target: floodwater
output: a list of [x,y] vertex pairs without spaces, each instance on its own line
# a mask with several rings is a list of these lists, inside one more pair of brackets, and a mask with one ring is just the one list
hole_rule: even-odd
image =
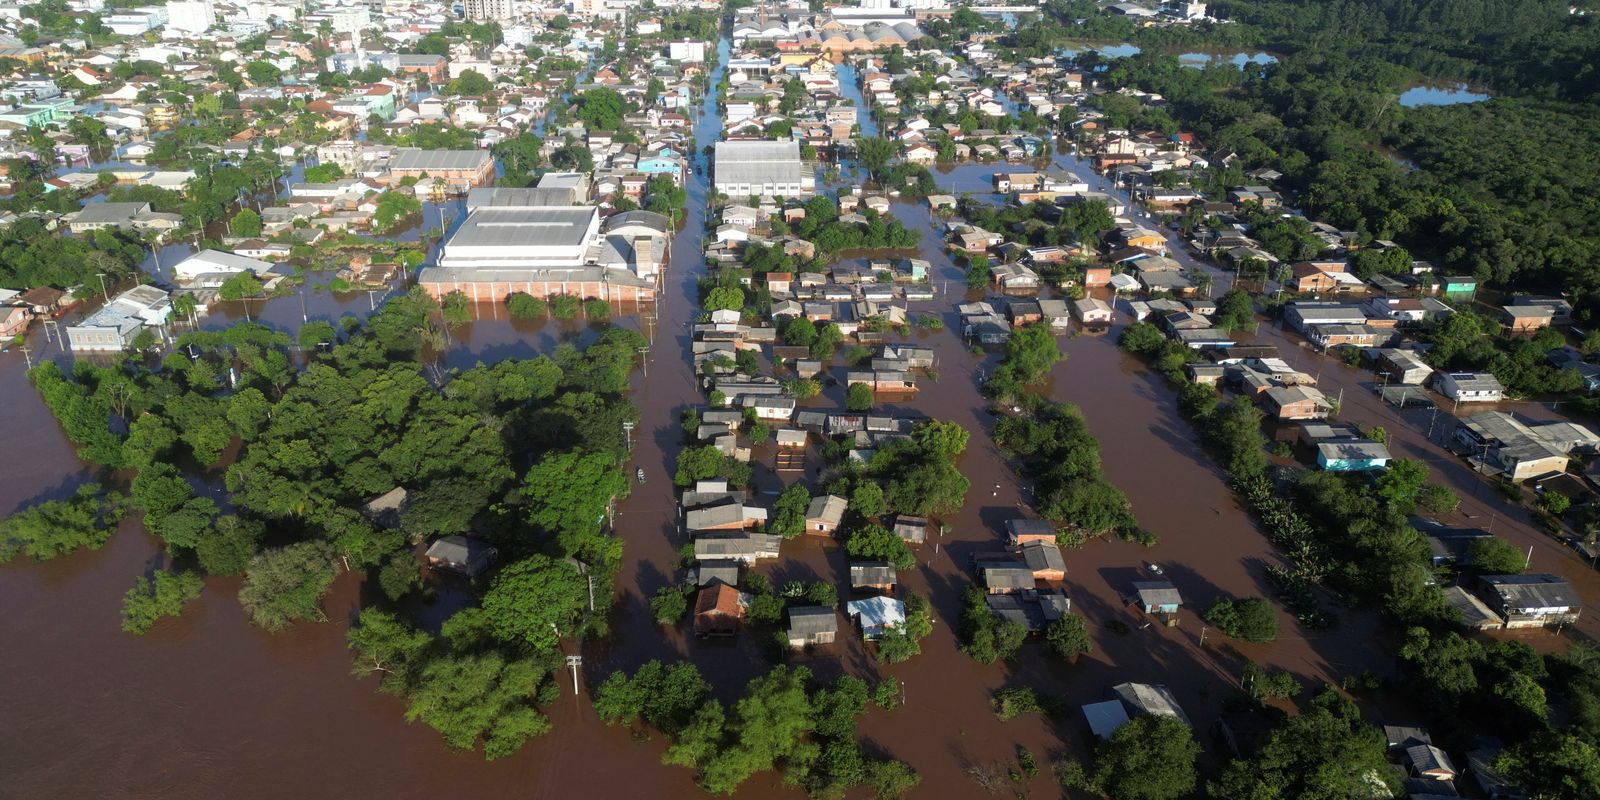
[[1466,84],[1459,84],[1452,86],[1420,85],[1406,89],[1399,96],[1399,103],[1402,107],[1411,108],[1427,106],[1452,105],[1481,102],[1490,99],[1491,95],[1470,90]]
[[[697,225],[706,201],[708,164],[697,154],[687,226],[673,241],[671,264],[656,308],[621,310],[652,342],[633,381],[640,412],[633,456],[648,478],[619,507],[616,524],[627,545],[611,639],[565,646],[584,655],[579,697],[568,689],[550,709],[555,731],[499,763],[447,750],[429,728],[404,723],[399,700],[375,692],[375,681],[350,679],[344,634],[360,603],[357,580],[343,576],[325,603],[330,622],[270,635],[250,627],[234,598],[238,579],[211,579],[201,600],[142,639],[118,630],[117,607],[134,576],[164,564],[157,542],[130,520],[106,548],[41,565],[14,563],[0,568],[0,708],[0,764],[8,796],[183,798],[313,796],[471,797],[628,796],[700,798],[688,770],[660,766],[661,739],[643,742],[597,723],[586,693],[615,668],[632,669],[649,658],[692,658],[728,698],[770,666],[754,636],[709,645],[652,623],[647,598],[677,576],[678,548],[685,542],[669,477],[682,440],[678,414],[703,402],[688,359],[697,280],[705,271]],[[999,549],[1003,520],[1026,513],[1026,495],[993,445],[978,383],[997,356],[970,353],[959,340],[953,305],[966,288],[923,204],[901,202],[892,210],[922,237],[941,295],[911,310],[942,315],[946,329],[911,336],[938,353],[938,380],[925,379],[920,397],[884,405],[899,413],[957,421],[973,433],[960,467],[974,484],[948,535],[921,548],[918,568],[901,574],[906,589],[932,597],[937,623],[917,659],[890,668],[873,661],[846,627],[838,644],[797,659],[821,674],[892,675],[905,683],[903,708],[869,711],[859,728],[870,750],[906,760],[924,776],[918,797],[977,796],[966,769],[1010,762],[1021,745],[1045,762],[1056,752],[1084,752],[1088,735],[1080,718],[996,720],[989,707],[989,693],[1020,682],[1080,703],[1102,699],[1110,685],[1127,680],[1169,684],[1202,732],[1234,691],[1241,658],[1291,672],[1309,684],[1371,670],[1387,675],[1390,648],[1371,644],[1389,635],[1370,611],[1342,611],[1339,628],[1311,634],[1283,616],[1278,643],[1241,646],[1204,631],[1197,613],[1220,595],[1266,595],[1262,569],[1278,559],[1176,412],[1172,387],[1115,348],[1115,334],[1069,337],[1048,391],[1080,407],[1099,441],[1106,476],[1129,495],[1141,524],[1161,538],[1153,549],[1104,540],[1067,553],[1069,592],[1094,635],[1095,651],[1071,666],[1051,662],[1034,643],[1016,664],[981,666],[957,650],[954,626],[972,554]],[[1397,456],[1424,458],[1467,498],[1463,510],[1521,546],[1535,545],[1534,566],[1572,577],[1587,601],[1600,602],[1600,585],[1575,579],[1573,560],[1486,487],[1474,494],[1471,473],[1423,441],[1424,411],[1398,418],[1358,388],[1368,377],[1300,349],[1264,324],[1257,335],[1278,342],[1332,391],[1344,386],[1345,418],[1385,424]],[[22,352],[0,353],[0,438],[14,457],[0,460],[0,514],[69,492],[88,475],[24,376]],[[455,332],[450,365],[532,355],[596,330],[582,321],[506,321],[502,309],[484,307],[478,320]],[[367,314],[381,297],[319,291],[320,278],[299,295],[223,308],[202,324],[215,327],[246,314],[292,332],[303,320]],[[1162,563],[1187,602],[1177,628],[1142,627],[1119,598],[1143,561]],[[783,560],[759,568],[777,580],[845,580],[843,554],[833,544],[808,539],[785,544]],[[985,192],[997,164],[944,168],[936,172],[943,190]],[[773,472],[771,449],[757,448],[756,489],[766,495],[793,478]],[[740,797],[799,796],[770,774],[752,779]],[[710,143],[721,129],[713,101],[696,123],[697,145]],[[1110,191],[1084,161],[1063,153],[1053,162]],[[1015,788],[1048,796],[1056,791],[1047,771]],[[35,333],[31,357],[68,358]],[[838,407],[836,386],[808,406]],[[1129,623],[1126,634],[1105,627],[1112,619]]]

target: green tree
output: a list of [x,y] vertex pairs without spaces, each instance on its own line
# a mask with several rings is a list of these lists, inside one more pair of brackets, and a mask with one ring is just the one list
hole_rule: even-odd
[[810,492],[804,485],[797,483],[785,488],[773,504],[771,522],[769,531],[788,539],[801,535],[804,531],[806,514],[811,498]]
[[303,350],[313,350],[322,345],[331,345],[337,343],[337,333],[331,323],[320,320],[304,323],[297,333],[297,342]]
[[811,347],[818,337],[818,332],[813,322],[803,317],[798,316],[789,318],[781,324],[781,335],[784,343],[791,346]]
[[1237,599],[1219,598],[1204,615],[1206,619],[1229,636],[1255,643],[1269,642],[1277,637],[1277,618],[1269,602],[1261,598],[1243,598]]
[[883,489],[875,482],[868,480],[862,480],[857,483],[850,499],[850,509],[865,517],[875,518],[885,513],[886,508]]
[[160,618],[167,616],[177,616],[187,602],[199,597],[205,581],[196,572],[185,572],[157,571],[151,580],[141,576],[136,579],[135,586],[125,594],[122,609],[122,629],[126,632],[142,635],[150,630]]
[[490,80],[477,71],[469,69],[463,72],[448,84],[447,93],[454,95],[481,96],[491,91],[493,87]]
[[1189,795],[1197,785],[1195,762],[1200,750],[1188,726],[1174,715],[1138,715],[1116,730],[1109,739],[1096,749],[1093,782],[1102,795],[1119,800],[1171,800]]
[[[1266,743],[1251,757],[1230,762],[1217,780],[1208,785],[1209,794],[1219,800],[1344,800],[1389,792],[1396,788],[1385,756],[1386,744],[1382,731],[1364,722],[1357,706],[1329,687],[1316,696],[1304,713],[1287,717],[1268,737]],[[1385,784],[1380,790],[1373,782]]]
[[621,95],[614,90],[606,88],[584,90],[573,97],[577,105],[577,117],[591,129],[606,131],[620,131],[626,105]]
[[458,749],[470,749],[482,740],[485,758],[492,760],[513,754],[528,740],[548,732],[551,727],[548,719],[531,705],[548,673],[531,659],[509,659],[493,651],[485,653],[443,656],[430,661],[421,671],[406,711],[407,721],[422,721],[439,732],[447,744]]
[[218,294],[224,301],[234,301],[261,296],[263,289],[262,282],[252,272],[244,271],[235,274],[226,279],[218,289]]
[[1132,324],[1123,329],[1119,337],[1119,345],[1130,352],[1147,358],[1155,356],[1165,349],[1166,339],[1154,324],[1140,322]]
[[562,635],[574,633],[573,626],[579,621],[587,602],[587,581],[572,564],[540,555],[533,555],[505,567],[495,577],[483,598],[482,607],[489,618],[496,636],[507,643],[523,644],[538,652],[554,652]]
[[391,613],[370,607],[362,610],[356,623],[347,633],[347,645],[355,654],[351,672],[359,678],[375,674],[380,676],[379,690],[394,694],[404,694],[427,661],[428,652],[434,641],[429,635],[410,626]]
[[1081,655],[1091,652],[1094,647],[1081,617],[1073,614],[1066,614],[1046,628],[1045,637],[1046,644],[1051,653],[1064,660],[1071,662],[1076,660]]
[[894,143],[886,139],[874,137],[863,137],[855,140],[856,155],[859,162],[874,179],[879,179],[884,173],[890,162],[894,157],[897,149]]
[[846,543],[846,551],[853,559],[890,561],[898,570],[908,570],[915,566],[915,557],[904,540],[896,533],[876,524],[867,524],[851,533]]
[[652,616],[659,625],[674,625],[681,620],[688,611],[690,599],[695,587],[681,584],[669,584],[660,588],[652,598],[650,602]]
[[1384,473],[1377,478],[1378,494],[1385,499],[1395,508],[1403,513],[1409,513],[1414,510],[1419,495],[1428,478],[1429,470],[1422,462],[1410,459],[1397,459],[1390,462]]
[[244,519],[234,515],[225,515],[216,519],[209,530],[202,532],[194,548],[197,560],[208,575],[232,575],[245,571],[255,554],[264,535],[264,526],[258,522]]
[[1529,788],[1531,797],[1543,800],[1581,800],[1600,796],[1600,754],[1595,745],[1569,733],[1552,731],[1543,733],[1506,749],[1498,758],[1495,767],[1517,784]]
[[281,76],[281,70],[273,64],[263,61],[253,61],[246,65],[245,72],[251,83],[256,86],[274,86],[279,83]]
[[627,489],[627,480],[609,453],[590,453],[574,450],[569,452],[548,454],[530,469],[523,483],[522,494],[530,507],[529,520],[536,528],[555,534],[565,554],[593,561],[599,554],[594,541],[601,533],[601,526],[610,503]]
[[1466,563],[1481,574],[1492,575],[1513,575],[1522,573],[1527,562],[1523,552],[1503,539],[1493,536],[1481,536],[1473,539],[1468,545],[1466,552]]
[[686,727],[709,695],[711,687],[692,662],[680,662],[668,665],[658,660],[651,660],[640,667],[632,678],[619,671],[614,673],[597,689],[594,704],[597,715],[608,725],[632,724],[641,719],[665,734],[674,735]]
[[319,602],[337,576],[332,550],[323,542],[302,542],[261,552],[252,559],[240,589],[239,600],[255,624],[270,631],[280,631],[298,620],[326,621]]
[[239,211],[229,222],[229,229],[234,237],[253,238],[261,235],[263,227],[262,218],[254,209],[246,208]]
[[847,410],[857,412],[870,411],[874,404],[875,397],[871,386],[865,383],[853,383],[847,389],[845,403]]
[[711,289],[707,295],[704,305],[706,311],[726,310],[739,311],[744,307],[745,299],[743,290],[736,286],[718,286]]

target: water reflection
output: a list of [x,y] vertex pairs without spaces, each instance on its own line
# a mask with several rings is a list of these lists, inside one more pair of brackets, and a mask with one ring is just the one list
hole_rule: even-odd
[[1399,102],[1402,107],[1411,108],[1430,106],[1452,105],[1481,102],[1490,98],[1490,94],[1471,91],[1465,83],[1452,86],[1434,86],[1424,85],[1414,86],[1399,94]]

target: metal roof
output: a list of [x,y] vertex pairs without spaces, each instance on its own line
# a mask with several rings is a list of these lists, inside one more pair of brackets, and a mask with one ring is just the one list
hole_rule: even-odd
[[476,170],[492,159],[491,153],[486,150],[426,150],[414,148],[402,148],[397,150],[391,158],[388,166],[391,171]]
[[599,212],[595,207],[488,207],[479,209],[468,217],[446,243],[445,248],[468,246],[530,247],[571,247],[586,244],[589,228]]

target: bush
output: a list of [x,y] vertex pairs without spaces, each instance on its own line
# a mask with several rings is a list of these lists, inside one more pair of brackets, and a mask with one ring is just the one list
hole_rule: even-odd
[[595,298],[583,301],[583,307],[585,318],[593,322],[604,322],[609,320],[611,311],[609,303],[603,300]]
[[1009,720],[1024,714],[1035,713],[1040,713],[1042,709],[1037,695],[1033,689],[1026,687],[1013,687],[1000,690],[995,693],[993,704],[996,715],[1002,720]]
[[1275,639],[1277,631],[1277,618],[1269,602],[1261,598],[1245,598],[1234,600],[1224,598],[1217,601],[1205,614],[1205,619],[1231,637],[1255,643],[1265,643]]
[[1050,625],[1045,634],[1046,644],[1050,651],[1058,657],[1068,661],[1075,661],[1077,657],[1092,651],[1092,643],[1081,617],[1069,613]]
[[548,307],[552,317],[562,320],[571,320],[576,318],[581,304],[577,297],[566,295],[558,295],[548,300]]
[[549,312],[548,304],[544,300],[522,292],[518,292],[510,295],[507,301],[508,311],[513,318],[520,319],[536,319],[545,317]]

